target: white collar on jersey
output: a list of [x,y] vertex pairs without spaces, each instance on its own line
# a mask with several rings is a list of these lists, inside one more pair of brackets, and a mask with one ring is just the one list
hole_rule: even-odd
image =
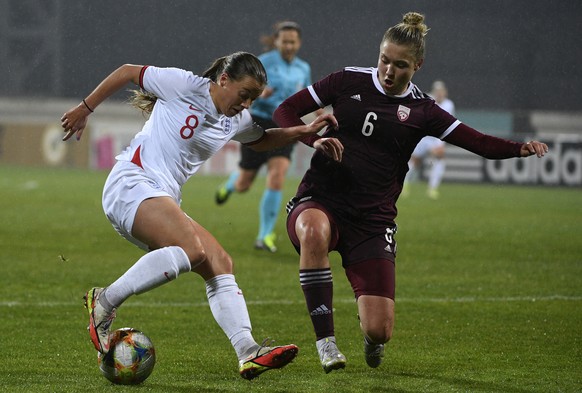
[[403,94],[399,95],[390,95],[385,92],[380,81],[378,77],[378,70],[377,68],[373,68],[372,76],[374,84],[378,91],[385,95],[398,98],[402,98],[407,96],[407,95],[411,93],[412,89],[414,88],[414,85],[411,81],[408,86],[408,87]]

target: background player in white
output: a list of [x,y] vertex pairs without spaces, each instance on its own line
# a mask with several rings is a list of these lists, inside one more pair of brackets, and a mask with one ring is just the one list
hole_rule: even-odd
[[[413,152],[409,161],[409,171],[406,177],[402,195],[407,196],[410,191],[408,183],[417,179],[420,176],[418,172],[422,165],[422,160],[429,156],[431,157],[427,194],[432,199],[438,199],[439,195],[438,189],[442,181],[445,171],[446,164],[444,159],[445,155],[445,143],[437,137],[427,136],[420,141]],[[432,85],[430,95],[440,107],[455,117],[455,106],[453,101],[448,98],[448,91],[443,81],[437,80]]]
[[194,271],[205,280],[208,300],[214,317],[231,342],[239,360],[239,372],[243,378],[251,379],[270,369],[283,367],[294,358],[299,349],[294,345],[271,347],[257,345],[251,334],[251,325],[244,297],[234,278],[232,259],[213,236],[204,228],[180,209],[181,187],[199,168],[203,163],[231,139],[250,145],[257,149],[270,149],[292,142],[302,135],[313,133],[334,122],[333,115],[320,116],[308,126],[264,131],[253,123],[247,109],[261,93],[267,82],[266,73],[260,61],[253,54],[238,52],[216,60],[201,77],[177,68],[162,68],[126,64],[111,73],[77,106],[70,109],[61,118],[65,141],[75,134],[80,139],[89,116],[101,102],[131,82],[149,93],[138,92],[134,100],[135,105],[152,114],[126,150],[117,157],[117,161],[106,182],[103,193],[103,205],[106,215],[120,235],[148,252],[112,284],[105,288],[91,288],[85,297],[90,317],[89,331],[95,348],[105,354],[109,349],[109,332],[117,308],[132,295],[143,293],[177,278],[179,274]]
[[[296,56],[302,44],[301,28],[297,23],[290,21],[285,21],[275,24],[273,35],[263,38],[263,42],[268,51],[258,56],[266,70],[269,81],[268,85],[250,108],[253,119],[257,124],[266,129],[278,126],[272,121],[273,113],[280,103],[286,98],[311,84],[311,69],[308,63]],[[280,148],[263,152],[258,152],[242,145],[241,150],[241,158],[238,169],[232,172],[227,181],[217,189],[215,199],[218,205],[225,203],[233,192],[243,193],[248,191],[252,185],[261,167],[266,164],[267,168],[266,181],[266,186],[259,204],[259,229],[255,242],[255,248],[276,252],[274,229],[281,209],[282,193],[286,174],[290,165],[294,143]],[[322,114],[324,110],[320,110],[318,114]]]
[[[299,185],[296,195],[288,204],[287,232],[299,255],[299,279],[315,334],[317,350],[325,373],[346,366],[346,358],[338,349],[334,329],[333,280],[328,252],[335,250],[341,255],[342,265],[355,295],[366,363],[374,368],[381,364],[384,353],[384,344],[391,339],[394,324],[397,203],[408,168],[408,161],[415,147],[424,136],[431,135],[489,159],[502,159],[515,157],[542,156],[549,150],[546,145],[537,141],[521,143],[485,135],[464,124],[441,108],[412,82],[413,76],[424,64],[425,38],[428,29],[421,14],[412,12],[405,14],[401,22],[386,31],[380,43],[377,67],[347,67],[328,76],[285,100],[274,113],[274,121],[282,127],[302,125],[301,117],[317,108],[331,105],[340,127],[321,136],[312,134],[300,140],[314,148],[332,139],[343,148],[342,160],[337,163],[318,149],[313,155],[310,166]],[[435,234],[443,236],[447,234],[435,227]]]

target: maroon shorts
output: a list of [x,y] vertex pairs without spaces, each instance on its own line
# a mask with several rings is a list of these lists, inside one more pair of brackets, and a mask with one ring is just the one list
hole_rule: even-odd
[[331,228],[331,240],[329,246],[330,251],[335,250],[339,252],[342,258],[342,265],[357,297],[364,294],[382,296],[394,299],[395,285],[395,265],[396,243],[394,236],[397,227],[387,228],[384,232],[372,233],[362,230],[361,226],[351,225],[349,221],[344,219],[341,213],[334,213],[322,204],[310,198],[306,198],[298,201],[292,200],[288,206],[289,212],[287,220],[287,230],[291,241],[298,253],[300,252],[300,243],[295,230],[295,224],[300,213],[309,208],[316,208],[327,215]]
[[371,295],[385,297],[395,300],[395,262],[385,259],[372,259],[349,265],[345,267],[345,273],[351,285],[356,298],[362,295]]

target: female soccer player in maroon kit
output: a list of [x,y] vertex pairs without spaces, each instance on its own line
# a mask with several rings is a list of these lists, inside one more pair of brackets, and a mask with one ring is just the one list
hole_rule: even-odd
[[394,319],[396,232],[396,202],[401,192],[410,157],[416,145],[424,136],[431,135],[489,159],[502,159],[514,157],[543,156],[548,149],[545,144],[535,141],[522,144],[482,134],[461,122],[438,106],[431,98],[410,81],[424,61],[425,36],[428,30],[423,15],[413,12],[404,15],[403,21],[387,30],[381,42],[377,68],[348,67],[332,74],[290,97],[275,111],[274,118],[281,128],[303,124],[300,117],[321,107],[331,105],[340,127],[322,136],[311,136],[302,141],[316,149],[310,167],[299,186],[296,196],[289,202],[287,227],[291,241],[300,253],[300,281],[316,335],[316,344],[325,373],[345,367],[346,358],[337,348],[334,333],[332,297],[333,285],[328,253],[332,250],[338,251],[342,258],[342,264],[356,296],[361,329],[363,333],[365,358],[369,367],[379,367],[384,353],[384,344],[391,338]]

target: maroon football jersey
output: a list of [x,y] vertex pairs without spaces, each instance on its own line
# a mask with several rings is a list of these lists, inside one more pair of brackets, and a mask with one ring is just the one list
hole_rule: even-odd
[[377,77],[377,68],[348,67],[317,82],[308,88],[312,97],[320,107],[331,105],[340,129],[328,132],[326,136],[338,138],[345,148],[342,161],[338,163],[317,150],[313,156],[310,168],[306,173],[298,189],[298,197],[312,195],[345,213],[354,224],[366,225],[370,231],[384,231],[387,226],[393,224],[397,213],[395,203],[401,191],[411,154],[419,140],[427,135],[443,138],[459,124],[458,120],[442,109],[428,96],[412,83],[402,96],[390,96],[385,93]]

